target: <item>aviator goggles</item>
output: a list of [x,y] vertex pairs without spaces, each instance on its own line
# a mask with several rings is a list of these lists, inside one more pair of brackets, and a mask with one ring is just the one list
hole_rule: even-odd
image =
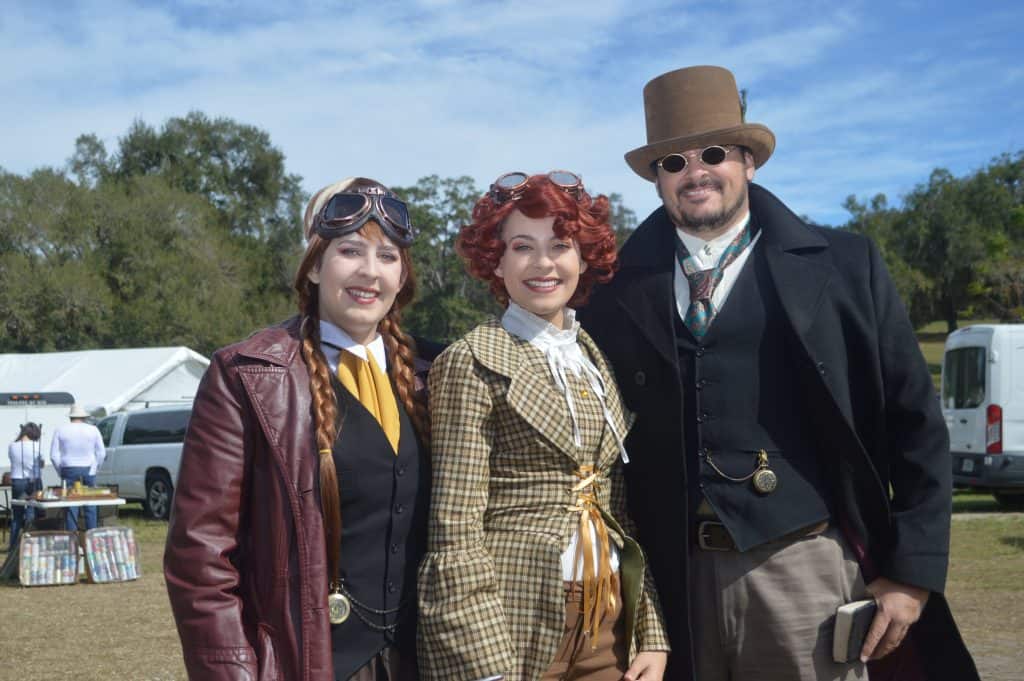
[[406,204],[382,187],[370,185],[351,187],[331,197],[314,219],[313,230],[321,237],[329,240],[355,232],[371,219],[378,223],[386,235],[400,247],[405,248],[411,245],[414,235],[414,231]]
[[[696,155],[704,166],[710,167],[719,165],[725,161],[728,153],[737,147],[733,145],[725,146],[713,145],[705,148]],[[681,172],[686,169],[688,162],[687,156],[681,153],[672,153],[657,160],[654,165],[661,168],[665,171],[673,174]]]
[[[529,178],[526,173],[519,171],[502,174],[491,184],[488,193],[497,206],[511,200],[518,200],[524,194]],[[582,179],[575,173],[565,170],[551,170],[546,176],[558,189],[573,195],[578,202],[584,194]]]

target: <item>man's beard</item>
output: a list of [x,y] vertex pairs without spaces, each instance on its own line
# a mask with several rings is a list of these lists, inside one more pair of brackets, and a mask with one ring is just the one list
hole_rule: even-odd
[[[678,227],[698,233],[714,231],[721,228],[729,226],[735,219],[743,205],[745,196],[741,193],[731,205],[727,205],[717,212],[698,216],[688,216],[680,207],[675,217]],[[698,183],[691,183],[680,188],[677,193],[681,205],[683,200],[681,195],[685,192],[702,187],[711,187],[722,193],[722,187],[720,183],[707,177]]]

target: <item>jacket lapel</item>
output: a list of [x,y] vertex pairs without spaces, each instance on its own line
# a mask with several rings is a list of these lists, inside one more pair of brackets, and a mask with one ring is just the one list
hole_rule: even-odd
[[[525,351],[529,343],[508,333],[495,318],[473,329],[466,337],[475,358],[488,369],[510,379],[510,384],[506,400],[511,409],[555,448],[576,462],[576,449],[573,440],[570,416],[564,399],[556,388],[547,365],[538,353]],[[552,401],[552,390],[560,397]]]
[[[811,340],[809,335],[834,272],[832,266],[806,255],[828,248],[827,241],[812,230],[771,193],[752,182],[748,187],[752,220],[763,228],[759,246],[764,249],[769,271],[785,312],[807,356],[813,357]],[[634,325],[670,366],[677,369],[678,361],[673,322],[677,315],[674,298],[675,229],[662,206],[653,212],[634,232],[620,253],[620,269],[608,288],[625,319]]]
[[[838,300],[838,293],[828,291],[837,273],[832,264],[819,255],[828,247],[828,242],[793,214],[776,197],[757,185],[750,185],[751,212],[762,224],[766,257],[775,287],[806,361],[803,367],[796,367],[807,379],[807,398],[813,422],[822,441],[828,442],[845,462],[840,468],[839,491],[842,499],[840,520],[848,537],[869,556],[876,551],[882,536],[878,534],[878,528],[889,528],[891,515],[889,491],[882,483],[849,412],[843,409],[830,381],[826,380],[816,364],[818,357],[825,353],[833,331],[827,324],[815,324],[827,300]],[[875,528],[874,534],[867,528]]]
[[818,252],[828,247],[827,241],[811,230],[773,195],[758,185],[751,184],[749,193],[752,219],[761,229],[761,245],[764,249],[769,272],[789,321],[808,357],[813,357],[808,336],[825,297],[826,289],[835,271],[831,265],[805,256],[811,252]]
[[[615,427],[624,442],[631,423],[623,407],[620,393],[612,373],[603,355],[589,335],[581,329],[578,338],[579,343],[583,346],[584,352],[591,360],[597,368],[606,389],[605,403]],[[597,460],[598,469],[604,469],[611,466],[620,453],[619,442],[610,428],[606,425],[603,430]]]
[[[258,363],[242,362],[238,369],[240,378],[266,440],[284,478],[290,486],[297,486],[300,491],[311,491],[316,483],[316,457],[310,429],[295,426],[295,414],[309,413],[311,401],[308,373],[301,355],[297,319],[293,318],[265,333],[258,349],[250,348],[243,342],[239,350],[239,356],[260,361]],[[289,456],[286,452],[308,452],[301,456]]]
[[627,242],[620,253],[620,269],[612,283],[617,302],[626,319],[631,321],[670,365],[676,368],[678,361],[673,324],[676,315],[674,289],[675,230],[663,207],[656,210],[640,225]]

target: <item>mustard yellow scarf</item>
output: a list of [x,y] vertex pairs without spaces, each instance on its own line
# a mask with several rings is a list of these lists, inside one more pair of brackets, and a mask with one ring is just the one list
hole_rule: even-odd
[[342,350],[339,357],[337,375],[340,382],[371,413],[381,426],[396,455],[397,455],[400,432],[400,424],[397,403],[391,384],[387,376],[377,364],[372,353],[367,349],[365,360],[347,350]]

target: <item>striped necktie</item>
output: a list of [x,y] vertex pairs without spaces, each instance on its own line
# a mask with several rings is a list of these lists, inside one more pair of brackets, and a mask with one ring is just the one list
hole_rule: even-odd
[[732,263],[751,241],[749,221],[724,250],[717,263],[712,269],[701,269],[701,263],[696,257],[692,256],[677,234],[676,239],[676,255],[681,268],[688,281],[690,296],[690,302],[683,320],[695,337],[699,339],[706,334],[717,312],[711,300],[715,289],[721,282],[725,268]]

